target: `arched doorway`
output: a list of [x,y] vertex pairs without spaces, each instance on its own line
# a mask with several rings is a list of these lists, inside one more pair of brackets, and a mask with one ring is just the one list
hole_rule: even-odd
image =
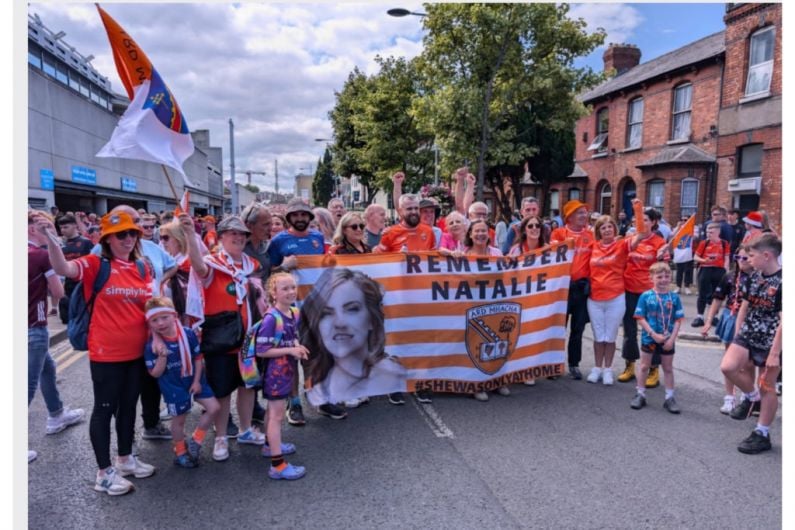
[[610,183],[604,180],[597,185],[597,193],[596,197],[597,207],[597,211],[603,215],[611,215],[612,189]]
[[620,185],[621,193],[621,209],[625,212],[627,220],[631,221],[633,218],[632,199],[636,198],[637,194],[636,189],[636,185],[631,177],[626,177]]

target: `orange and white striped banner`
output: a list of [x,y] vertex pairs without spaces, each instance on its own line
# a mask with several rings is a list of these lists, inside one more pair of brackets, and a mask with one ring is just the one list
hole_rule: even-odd
[[[435,252],[353,255],[298,256],[297,278],[299,300],[303,300],[300,335],[302,344],[310,348],[310,360],[327,357],[320,371],[305,369],[310,402],[340,402],[353,398],[401,391],[430,390],[434,392],[474,393],[529,379],[563,375],[565,358],[566,315],[572,247],[561,242],[518,258],[447,258]],[[353,348],[355,344],[376,343],[381,319],[383,324],[383,342],[389,374],[400,377],[380,377],[383,354],[374,362],[366,359],[374,353]],[[372,295],[358,295],[362,282],[352,280],[356,270],[379,284],[383,295],[382,317],[375,311]]]

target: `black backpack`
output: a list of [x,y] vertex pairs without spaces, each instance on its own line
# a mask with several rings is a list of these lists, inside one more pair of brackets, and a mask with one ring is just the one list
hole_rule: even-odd
[[[90,300],[86,301],[83,291],[83,281],[78,282],[71,294],[69,301],[67,332],[70,343],[75,350],[84,351],[88,350],[87,337],[95,299],[97,295],[109,278],[111,269],[109,258],[101,257],[100,267],[94,282]],[[146,277],[144,262],[136,259],[136,265],[142,280]]]

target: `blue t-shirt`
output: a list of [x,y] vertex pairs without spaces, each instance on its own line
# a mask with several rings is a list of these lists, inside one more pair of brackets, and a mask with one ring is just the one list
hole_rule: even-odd
[[[170,403],[180,403],[189,397],[189,391],[195,376],[182,377],[181,373],[182,367],[178,342],[165,340],[165,344],[168,349],[166,368],[162,375],[157,379],[165,402]],[[199,342],[195,334],[190,328],[182,327],[187,338],[195,372],[197,360],[200,356]],[[152,370],[155,366],[158,356],[152,349],[152,338],[147,341],[144,353],[144,357],[147,369]],[[203,372],[202,377],[203,387],[205,378]]]
[[277,267],[281,265],[285,257],[293,255],[301,255],[324,254],[324,236],[319,232],[314,230],[310,230],[306,236],[296,236],[286,231],[278,233],[271,241],[267,251],[270,258],[270,262],[273,267]]
[[[655,332],[670,335],[674,328],[676,321],[684,318],[684,312],[680,297],[675,293],[671,292],[663,293],[656,293],[652,288],[642,294],[639,299],[634,314],[635,318],[644,318]],[[644,330],[642,330],[642,345],[648,345],[656,343],[649,334]]]

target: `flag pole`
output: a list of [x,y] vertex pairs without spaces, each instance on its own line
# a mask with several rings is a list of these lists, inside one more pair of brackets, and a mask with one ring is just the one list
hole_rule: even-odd
[[180,200],[178,196],[168,173],[165,165],[161,163],[161,167],[165,175],[170,188],[177,204],[178,206],[180,202]]

